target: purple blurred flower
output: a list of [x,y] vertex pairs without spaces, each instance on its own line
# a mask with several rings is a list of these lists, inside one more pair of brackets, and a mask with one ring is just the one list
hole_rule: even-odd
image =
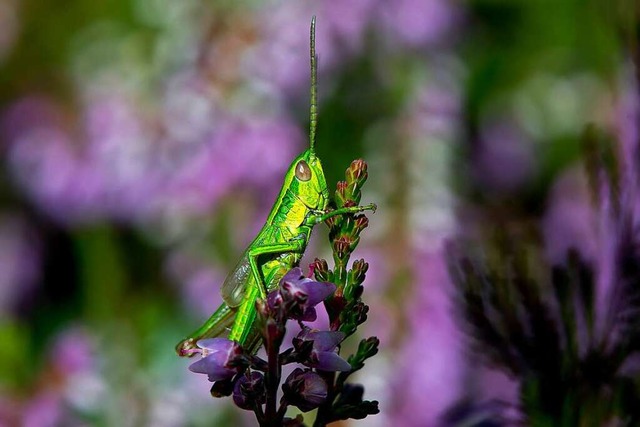
[[459,19],[459,12],[452,3],[445,0],[380,0],[378,9],[380,24],[391,36],[410,46],[417,46],[425,44],[431,44],[443,41]]
[[187,309],[204,318],[208,317],[222,301],[218,287],[225,280],[225,271],[212,264],[209,256],[205,255],[206,248],[195,247],[189,247],[177,247],[169,253],[165,262],[165,273],[171,281],[175,283],[178,290],[182,295]]
[[57,393],[44,391],[37,395],[27,402],[23,408],[23,413],[20,425],[27,427],[53,427],[61,425],[63,414],[63,401],[61,396]]
[[40,244],[26,222],[18,215],[0,213],[0,267],[0,315],[15,310],[28,299],[39,278],[41,254],[40,249]]
[[269,305],[272,309],[276,306],[282,304],[286,306],[290,318],[305,321],[314,321],[318,318],[314,307],[336,291],[336,285],[326,282],[318,282],[304,276],[300,267],[295,267],[288,272],[281,280],[279,290],[271,293],[268,298]]
[[618,94],[619,100],[613,112],[615,123],[622,145],[621,149],[623,154],[621,158],[625,170],[632,174],[631,179],[636,179],[639,172],[636,164],[640,150],[638,143],[639,139],[639,130],[638,125],[640,121],[640,100],[638,96],[638,83],[635,77],[634,68],[633,64],[626,64],[630,66],[624,68],[620,81],[618,85],[620,89]]
[[309,1],[301,1],[293,3],[282,3],[267,9],[270,19],[261,21],[260,36],[261,43],[249,54],[250,69],[260,73],[260,76],[280,90],[286,92],[307,90],[309,82],[309,20],[312,15],[317,15],[316,49],[321,59],[318,64],[320,74],[335,67],[339,63],[346,62],[356,52],[361,49],[367,29],[373,20],[378,0],[354,0],[323,3],[316,3]]
[[28,99],[17,103],[8,111],[4,121],[4,128],[9,136],[9,164],[14,176],[40,207],[62,223],[84,222],[107,217],[130,219],[151,207],[149,185],[154,179],[147,169],[144,148],[150,138],[145,136],[134,106],[119,98],[113,97],[109,99],[94,99],[86,108],[83,122],[86,133],[80,145],[63,126],[69,120],[64,118],[61,109],[46,100],[38,99]]
[[304,370],[300,368],[296,368],[288,377],[282,387],[284,398],[288,400],[289,404],[296,406],[303,412],[307,412],[316,408],[322,404],[326,400],[328,393],[328,387],[325,381],[317,374],[308,370]]
[[[309,79],[309,18],[314,14],[310,3],[302,1],[286,4],[282,3],[279,7],[268,9],[270,20],[260,20],[260,40],[263,40],[249,56],[249,69],[259,73],[262,78],[277,88],[286,92],[297,91],[308,87]],[[319,72],[329,67],[335,59],[336,55],[333,49],[329,32],[323,30],[316,33],[316,50],[322,53],[322,60],[318,62]],[[322,22],[322,17],[318,16],[318,22]]]
[[440,253],[424,253],[418,255],[414,261],[417,274],[414,294],[405,307],[409,324],[406,333],[406,341],[397,356],[399,360],[411,360],[403,369],[394,370],[390,405],[394,408],[394,417],[401,425],[408,426],[438,425],[439,415],[459,398],[461,380],[465,368],[460,350],[460,345],[462,337],[452,317],[452,307],[447,291],[451,286],[445,263]]
[[345,338],[345,334],[338,331],[315,331],[305,327],[295,338],[293,344],[296,349],[302,349],[311,341],[312,347],[309,356],[303,363],[304,365],[324,371],[351,371],[351,366],[348,362],[338,355],[336,351],[337,347]]
[[566,260],[568,250],[573,248],[579,251],[581,256],[588,260],[595,261],[598,251],[597,216],[591,204],[587,183],[584,175],[580,169],[573,169],[568,171],[559,178],[552,188],[542,222],[542,229],[545,241],[545,249],[548,260],[554,264],[563,264]]
[[95,367],[95,354],[94,343],[88,332],[80,327],[74,327],[66,330],[58,336],[51,350],[51,360],[54,367],[66,376],[88,371]]
[[197,342],[198,349],[194,351],[201,353],[202,358],[189,366],[189,370],[196,373],[207,374],[210,382],[228,379],[234,376],[240,371],[240,367],[236,364],[238,361],[238,357],[242,355],[242,349],[239,344],[234,341],[222,338],[214,338],[210,339],[204,339]]
[[296,143],[303,139],[299,129],[287,120],[256,118],[239,120],[229,117],[214,130],[206,143],[190,149],[190,155],[174,167],[172,174],[167,177],[162,206],[169,211],[177,210],[198,214],[208,213],[219,199],[240,184],[248,185],[262,189],[262,193],[271,193],[271,188],[279,182],[287,166],[287,162],[294,156]]
[[490,190],[501,192],[508,192],[516,190],[527,184],[534,174],[536,169],[534,147],[521,128],[515,121],[504,118],[486,120],[482,124],[480,141],[475,156],[474,170],[476,179]]

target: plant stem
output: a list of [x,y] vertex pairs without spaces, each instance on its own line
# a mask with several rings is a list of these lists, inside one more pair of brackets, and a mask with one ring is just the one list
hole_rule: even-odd
[[318,409],[315,421],[314,422],[313,427],[324,427],[329,422],[331,422],[331,419],[327,419],[330,415],[332,411],[332,405],[336,395],[334,388],[335,372],[316,371],[324,380],[328,386],[328,390],[327,397],[325,401]]
[[268,425],[274,427],[281,425],[281,420],[278,419],[278,413],[276,409],[277,401],[277,396],[278,386],[280,382],[281,368],[279,361],[279,345],[278,340],[268,339],[266,345],[268,360],[268,369],[265,380],[266,392],[266,403],[265,414]]

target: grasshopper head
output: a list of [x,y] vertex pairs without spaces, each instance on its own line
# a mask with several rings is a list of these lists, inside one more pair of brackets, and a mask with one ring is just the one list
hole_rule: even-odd
[[288,175],[291,179],[290,188],[293,193],[308,209],[325,209],[328,203],[328,191],[325,177],[321,162],[312,149],[308,149],[295,159],[290,166]]

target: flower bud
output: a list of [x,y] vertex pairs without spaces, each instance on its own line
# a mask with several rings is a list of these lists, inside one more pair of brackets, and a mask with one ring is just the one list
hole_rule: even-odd
[[[339,227],[342,221],[342,217],[341,215],[337,215],[335,216],[331,216],[325,220],[325,223],[330,230],[332,230]],[[331,212],[333,209],[329,208],[328,207],[327,212]]]
[[352,162],[349,167],[346,171],[346,179],[348,183],[356,182],[360,186],[365,182],[368,176],[367,169],[367,163],[361,159],[357,159]]
[[233,388],[233,399],[235,404],[239,407],[246,410],[253,410],[256,406],[264,403],[266,399],[266,394],[263,375],[258,372],[254,371],[249,374],[240,377]]
[[352,278],[351,282],[356,284],[360,284],[364,281],[366,273],[369,267],[368,263],[363,260],[365,259],[360,259],[355,261],[354,260],[351,271]]
[[355,217],[355,222],[354,227],[356,231],[358,234],[363,230],[369,225],[369,221],[367,217],[364,215],[359,215]]
[[315,258],[314,262],[310,265],[313,271],[317,280],[326,282],[330,281],[329,278],[329,271],[327,261],[323,259]]
[[333,245],[334,252],[336,256],[340,259],[344,258],[349,252],[352,241],[353,240],[346,236],[342,236],[334,240]]
[[335,202],[337,207],[341,207],[344,206],[345,201],[349,198],[347,193],[347,189],[348,185],[346,181],[338,181],[337,186],[337,188],[335,194]]
[[289,376],[283,385],[283,396],[290,404],[299,408],[302,412],[307,412],[318,407],[326,400],[328,393],[328,388],[326,383],[317,373],[296,368]]

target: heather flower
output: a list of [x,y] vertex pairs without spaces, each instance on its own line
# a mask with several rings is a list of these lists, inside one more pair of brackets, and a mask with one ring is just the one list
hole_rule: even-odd
[[334,284],[326,282],[318,282],[304,276],[300,268],[296,267],[288,272],[281,281],[280,288],[277,295],[274,295],[270,300],[273,305],[279,300],[289,308],[289,318],[306,321],[314,321],[318,317],[314,307],[334,292],[336,288]]
[[304,370],[300,368],[296,368],[289,376],[282,387],[284,396],[290,404],[298,407],[301,411],[306,412],[316,408],[326,400],[328,393],[328,388],[326,382],[317,374],[308,370]]
[[243,352],[239,344],[234,341],[222,338],[213,338],[211,339],[204,339],[197,342],[199,349],[195,349],[194,352],[198,352],[202,354],[202,358],[189,366],[189,370],[193,372],[207,374],[210,382],[228,379],[237,374],[242,368],[243,363],[239,358]]
[[233,391],[233,399],[235,404],[242,409],[253,410],[256,406],[264,403],[265,398],[264,375],[258,372],[254,371],[239,378],[235,383]]
[[308,356],[302,363],[308,366],[324,371],[351,371],[351,365],[337,354],[336,350],[338,346],[345,338],[345,334],[338,331],[316,331],[305,327],[297,336],[294,340],[294,347],[302,352],[306,352],[310,342],[312,343]]

